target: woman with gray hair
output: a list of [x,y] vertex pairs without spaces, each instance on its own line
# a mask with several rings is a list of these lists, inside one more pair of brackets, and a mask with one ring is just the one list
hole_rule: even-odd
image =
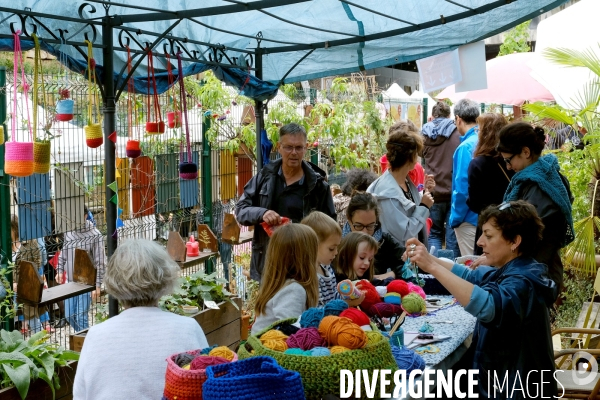
[[199,325],[194,319],[159,310],[158,305],[159,298],[173,291],[179,275],[179,267],[158,243],[142,239],[124,241],[117,249],[108,263],[104,282],[107,292],[118,300],[125,310],[118,315],[89,329],[83,346],[74,383],[73,399],[98,399],[135,398],[142,399],[161,398],[163,393],[167,357],[176,353],[208,347],[207,339]]

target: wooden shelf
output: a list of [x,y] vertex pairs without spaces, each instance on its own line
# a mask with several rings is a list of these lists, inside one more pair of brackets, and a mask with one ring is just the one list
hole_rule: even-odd
[[95,286],[86,285],[80,283],[71,282],[43,290],[41,301],[38,303],[21,298],[17,295],[18,300],[31,305],[37,306],[41,306],[53,303],[83,294],[91,292],[96,289]]
[[219,252],[200,252],[200,255],[195,257],[186,257],[186,261],[183,262],[177,261],[177,264],[183,269],[184,269],[201,264],[205,261],[214,256],[219,256]]
[[254,231],[248,231],[244,232],[240,232],[238,241],[233,241],[224,237],[222,237],[222,241],[229,244],[235,245],[239,245],[244,243],[251,242],[253,238]]

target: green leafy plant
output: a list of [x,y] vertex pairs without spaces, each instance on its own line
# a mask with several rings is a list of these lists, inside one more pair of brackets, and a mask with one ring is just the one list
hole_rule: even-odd
[[49,336],[45,330],[31,336],[28,340],[24,340],[18,331],[9,332],[1,329],[0,334],[0,363],[3,367],[0,371],[1,387],[15,386],[23,400],[27,396],[31,382],[40,379],[46,382],[51,389],[54,397],[56,389],[60,388],[58,373],[58,367],[65,367],[69,361],[79,359],[78,353],[62,349],[55,343],[48,342]]
[[9,281],[6,277],[7,274],[12,272],[14,268],[14,262],[9,261],[7,266],[0,269],[0,282],[5,289],[7,294],[0,302],[0,314],[2,317],[1,321],[4,323],[12,319],[16,316],[17,311],[23,304],[17,304],[13,301],[15,292],[13,291]]
[[529,41],[529,26],[531,21],[526,21],[511,29],[506,35],[500,49],[498,56],[501,56],[516,53],[527,52],[531,51],[528,41]]

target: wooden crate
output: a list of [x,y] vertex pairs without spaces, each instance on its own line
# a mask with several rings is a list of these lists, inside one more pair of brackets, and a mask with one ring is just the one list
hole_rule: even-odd
[[[57,389],[55,399],[58,400],[65,400],[72,399],[74,379],[77,367],[77,361],[72,361],[66,366],[58,369],[58,373],[60,381],[60,389]],[[42,379],[38,379],[32,382],[25,400],[49,400],[53,399],[51,388]],[[5,400],[21,400],[18,390],[14,387],[9,387],[4,389],[0,390],[0,399]]]

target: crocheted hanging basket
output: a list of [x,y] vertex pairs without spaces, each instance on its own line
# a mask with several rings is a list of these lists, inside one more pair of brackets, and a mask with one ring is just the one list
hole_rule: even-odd
[[197,179],[198,175],[198,168],[197,164],[193,163],[185,162],[186,161],[179,163],[179,175],[182,180],[192,180]]
[[176,111],[174,112],[169,112],[167,113],[168,127],[171,128],[177,128],[181,127],[182,115],[180,111]]
[[33,146],[34,158],[34,173],[41,174],[47,174],[50,170],[51,142],[47,141],[48,142],[34,142]]
[[103,144],[103,134],[102,129],[100,124],[93,124],[84,126],[84,128],[86,139],[86,145],[91,148],[97,148]]
[[0,127],[0,145],[3,145],[5,140],[4,129],[4,128],[1,124]]
[[300,375],[296,372],[287,370],[278,365],[274,358],[262,356],[232,363],[211,366],[206,369],[207,379],[203,387],[203,400],[235,400],[239,399],[290,400],[304,400],[305,396]]
[[142,152],[140,146],[140,142],[137,140],[128,140],[126,144],[126,156],[130,158],[136,158],[140,156]]
[[34,165],[33,142],[20,142],[12,141],[5,144],[5,165],[4,169],[7,174],[17,177],[24,177],[32,175],[34,171]]
[[165,125],[164,121],[160,121],[158,122],[146,122],[146,134],[150,135],[154,135],[163,134],[165,131]]
[[74,107],[74,101],[70,99],[64,99],[58,101],[56,105],[56,120],[61,121],[70,121],[73,119]]
[[[274,358],[283,368],[299,372],[302,378],[306,399],[322,399],[325,395],[340,393],[340,370],[347,369],[352,371],[359,370],[368,370],[371,377],[374,370],[387,369],[394,371],[398,369],[396,362],[392,354],[390,344],[386,339],[375,343],[369,343],[363,348],[321,357],[298,355],[292,355],[272,350],[263,346],[259,339],[261,335],[277,326],[284,324],[292,324],[296,322],[296,317],[277,322],[255,335],[249,337],[245,344],[241,344],[238,353],[240,360],[256,356],[269,356]],[[372,331],[377,331],[376,325],[371,324]],[[365,390],[361,390],[361,395],[366,398]],[[376,393],[380,391],[378,383]]]

